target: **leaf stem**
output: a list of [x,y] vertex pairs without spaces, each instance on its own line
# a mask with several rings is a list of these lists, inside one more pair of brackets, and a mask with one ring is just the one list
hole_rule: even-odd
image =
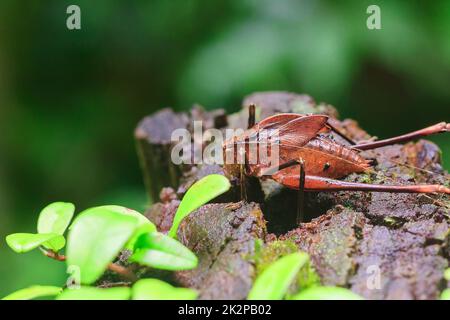
[[[110,263],[107,268],[109,270],[133,282],[137,281],[138,279],[134,273],[130,270],[127,268],[120,265],[114,263]],[[47,250],[41,247],[40,249],[43,253],[46,256],[52,259],[59,261],[65,261],[67,257],[51,250]]]
[[41,252],[46,256],[55,260],[60,261],[65,261],[66,259],[67,258],[63,255],[58,254],[58,253],[51,250],[47,250],[41,247],[40,248]]
[[110,263],[108,266],[108,270],[109,270],[116,273],[129,280],[132,282],[136,282],[138,279],[134,273],[130,270],[127,268],[114,263]]

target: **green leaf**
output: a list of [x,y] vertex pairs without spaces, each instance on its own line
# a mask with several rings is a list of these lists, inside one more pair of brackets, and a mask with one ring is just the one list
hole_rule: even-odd
[[[143,215],[137,211],[122,206],[112,205],[107,205],[105,206],[101,206],[96,208],[104,209],[108,209],[112,211],[127,215],[134,217],[138,220],[138,224],[139,226],[147,224],[148,225],[155,225]],[[155,229],[156,231],[156,226]]]
[[163,281],[156,279],[143,279],[138,281],[133,285],[132,290],[132,299],[135,300],[195,300],[199,294],[196,291],[188,288],[177,288]]
[[42,210],[39,216],[37,225],[37,229],[38,233],[54,233],[59,235],[63,235],[73,216],[75,210],[75,206],[72,203],[56,202],[49,205]]
[[37,298],[42,297],[51,296],[55,296],[59,294],[62,290],[62,288],[54,286],[40,286],[36,285],[16,291],[2,298],[2,300],[28,300]]
[[81,284],[90,284],[98,279],[124,246],[135,230],[138,224],[138,220],[134,217],[118,213],[107,208],[98,207],[86,210],[77,217],[72,225],[68,237],[67,250],[67,265],[80,267]]
[[143,224],[137,228],[131,237],[128,241],[125,246],[125,248],[131,251],[133,251],[135,246],[135,244],[139,237],[143,235],[144,234],[156,232],[156,226],[152,224]]
[[137,262],[142,265],[145,265],[153,268],[174,271],[187,270],[195,268],[197,266],[197,262],[192,261],[163,252],[155,250],[140,250],[132,255],[132,261]]
[[132,250],[137,239],[142,234],[156,231],[156,226],[149,220],[143,215],[135,210],[120,206],[112,205],[108,205],[110,206],[106,206],[96,207],[99,208],[109,209],[118,213],[123,214],[134,217],[138,220],[138,228],[134,232],[130,239],[125,245],[125,249]]
[[446,289],[442,291],[440,298],[442,300],[450,300],[450,289]]
[[317,286],[319,287],[312,287],[304,290],[291,298],[294,300],[362,300],[363,298],[349,290],[345,288],[337,287]]
[[112,210],[112,211],[127,215],[134,217],[138,220],[138,228],[134,232],[130,239],[125,245],[125,249],[132,250],[136,241],[142,234],[156,231],[156,226],[142,214],[134,210],[125,207],[119,206],[111,205],[109,206],[102,206],[97,208],[104,208]]
[[261,273],[256,279],[248,296],[248,300],[273,300],[282,299],[291,284],[302,266],[308,262],[309,258],[307,254],[302,252],[297,252],[285,256],[274,262]]
[[195,268],[198,264],[198,260],[194,253],[192,252],[178,241],[168,236],[157,232],[142,234],[137,240],[135,246],[135,253],[131,256],[131,260],[150,267],[167,270],[186,270]]
[[211,174],[199,180],[191,186],[184,196],[175,214],[173,223],[168,235],[174,238],[176,238],[178,228],[183,218],[184,218],[193,211],[218,196],[228,191],[231,186],[229,180],[224,176],[217,174]]
[[133,250],[136,241],[138,237],[145,233],[153,232],[157,230],[156,226],[142,214],[136,211],[122,206],[112,205],[102,206],[97,208],[104,208],[109,209],[116,212],[127,215],[132,216],[138,219],[138,227],[130,239],[124,247],[129,250]]
[[450,268],[447,268],[444,272],[444,279],[448,281],[450,281]]
[[101,288],[89,287],[82,287],[78,289],[65,289],[61,294],[56,297],[57,300],[128,300],[131,294],[130,288],[126,287]]
[[14,233],[16,234],[11,234],[6,237],[6,241],[9,247],[13,250],[18,253],[24,253],[32,250],[42,245],[56,252],[63,248],[65,244],[65,239],[63,236],[56,234],[43,234],[21,233]]

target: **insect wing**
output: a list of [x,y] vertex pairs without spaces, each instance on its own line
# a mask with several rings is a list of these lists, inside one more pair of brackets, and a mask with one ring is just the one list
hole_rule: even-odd
[[298,118],[288,122],[278,128],[279,139],[279,143],[280,147],[301,147],[308,143],[311,139],[315,138],[320,131],[324,128],[327,122],[328,117],[324,115],[312,115]]

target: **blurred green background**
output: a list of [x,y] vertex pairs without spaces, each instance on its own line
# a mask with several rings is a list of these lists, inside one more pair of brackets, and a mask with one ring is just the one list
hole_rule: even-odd
[[[76,203],[78,211],[99,204],[119,204],[142,210],[147,204],[133,142],[133,128],[143,116],[165,106],[187,110],[195,101],[209,108],[223,107],[230,111],[238,110],[243,95],[262,90],[284,90],[311,94],[315,99],[337,105],[342,117],[354,118],[371,133],[384,138],[450,119],[450,1],[326,1],[264,0],[204,1],[182,0],[120,1],[107,0],[86,1],[31,1],[1,0],[0,5],[0,233],[0,295],[33,284],[63,284],[65,277],[65,266],[40,256],[39,252],[20,255],[12,253],[2,239],[10,232],[35,232],[36,218],[41,208],[51,201],[61,200]],[[66,27],[66,7],[76,3],[82,8],[81,31],[69,31]],[[367,30],[367,6],[376,3],[381,7],[382,30]],[[447,169],[450,164],[450,138],[442,135],[431,138],[442,147]]]

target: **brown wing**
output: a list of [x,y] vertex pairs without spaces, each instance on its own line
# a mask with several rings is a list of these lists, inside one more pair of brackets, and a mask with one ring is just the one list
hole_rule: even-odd
[[[295,148],[300,148],[308,143],[312,139],[316,137],[321,130],[326,129],[326,125],[328,117],[324,115],[310,115],[306,116],[295,114],[280,114],[265,119],[251,129],[247,130],[246,134],[240,137],[238,141],[232,142],[237,145],[245,145],[246,153],[249,154],[248,149],[252,146],[259,148],[265,143],[267,150],[271,153],[275,145],[279,145],[279,152],[282,153],[288,149]],[[255,167],[266,167],[261,162]],[[259,152],[256,152],[254,156],[258,156]],[[251,161],[249,163],[255,163]]]
[[282,114],[277,114],[266,118],[257,123],[258,129],[274,129],[286,124],[286,123],[298,118],[305,116],[303,115],[292,113],[280,113]]
[[328,117],[324,115],[311,115],[307,116],[299,117],[288,122],[281,126],[276,130],[274,134],[278,134],[279,142],[280,147],[286,146],[291,147],[299,147],[303,146],[308,143],[311,139],[315,138],[320,131],[324,128],[327,122]]
[[[278,129],[283,126],[286,125],[292,121],[301,118],[305,118],[319,116],[324,117],[320,115],[306,115],[291,113],[280,113],[282,114],[277,114],[266,118],[260,121],[256,126],[255,130],[267,129],[265,130],[274,129]],[[324,126],[317,132],[324,133],[329,131],[329,129],[327,126]]]
[[[273,156],[273,152],[279,152],[279,160],[296,158],[295,153],[306,144],[317,136],[318,132],[324,128],[329,117],[322,115],[312,115],[310,116],[298,116],[275,129],[271,128],[269,124],[264,128],[254,132],[254,141],[257,145],[257,149],[262,147],[266,150]],[[256,161],[255,157],[259,155],[259,152],[247,153],[254,160],[249,162],[249,163],[253,164],[254,172],[259,171],[267,167],[270,164]],[[241,141],[249,147],[253,141]],[[278,123],[281,121],[274,121],[273,123]],[[289,157],[289,155],[293,155],[295,157]],[[274,147],[278,145],[278,149]]]

